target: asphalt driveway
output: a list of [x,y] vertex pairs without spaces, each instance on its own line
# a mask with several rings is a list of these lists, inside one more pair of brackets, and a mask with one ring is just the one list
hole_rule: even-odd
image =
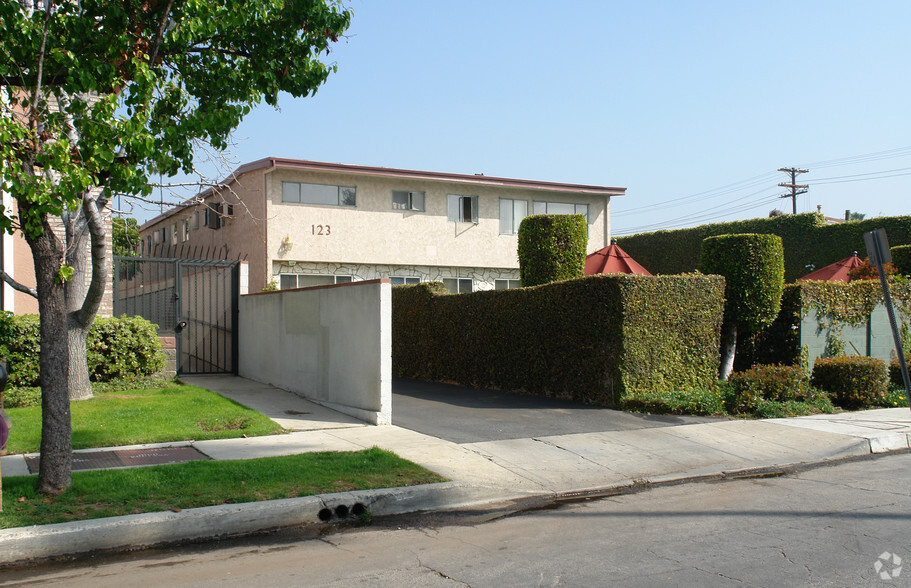
[[563,400],[525,395],[486,389],[473,389],[447,384],[404,379],[393,379],[393,424],[402,427],[457,443],[468,443],[583,433],[629,430],[719,421],[718,417],[703,417],[635,414]]

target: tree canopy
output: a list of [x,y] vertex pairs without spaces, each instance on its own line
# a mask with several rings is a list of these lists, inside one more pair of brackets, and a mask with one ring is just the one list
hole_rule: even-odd
[[[281,92],[296,97],[312,95],[336,68],[323,60],[350,24],[351,12],[335,0],[13,0],[0,0],[0,190],[16,200],[16,209],[5,208],[0,215],[0,231],[22,231],[33,253],[37,288],[30,288],[1,272],[3,280],[38,298],[41,320],[41,374],[44,422],[39,490],[55,494],[69,485],[71,444],[67,388],[69,374],[67,336],[72,350],[73,332],[87,333],[103,291],[105,236],[99,212],[114,194],[150,195],[149,176],[193,172],[194,148],[201,143],[224,150],[231,132],[257,103],[277,105]],[[84,291],[85,280],[72,280],[87,234],[91,239],[92,284]],[[66,234],[57,236],[51,217],[59,217]]]

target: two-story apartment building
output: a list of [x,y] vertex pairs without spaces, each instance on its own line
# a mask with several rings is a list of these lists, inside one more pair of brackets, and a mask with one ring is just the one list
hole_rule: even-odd
[[143,255],[161,257],[222,257],[249,261],[250,291],[257,291],[274,281],[282,289],[391,277],[394,284],[441,280],[452,293],[518,286],[517,230],[523,217],[533,214],[584,214],[589,223],[589,253],[610,243],[610,197],[625,194],[625,188],[582,185],[470,175],[359,166],[275,158],[267,158],[240,166],[218,189],[211,189],[142,225]]

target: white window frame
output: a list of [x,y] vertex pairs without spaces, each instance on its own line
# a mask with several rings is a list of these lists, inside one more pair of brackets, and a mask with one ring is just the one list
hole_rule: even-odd
[[[521,279],[495,279],[495,290],[504,290],[520,288],[521,286]],[[505,288],[500,287],[500,285],[505,282]]]
[[[349,283],[353,281],[353,277],[349,275],[312,274],[290,273],[279,274],[279,285],[282,290],[294,289],[308,287],[318,287],[321,285],[311,286],[304,286],[300,285],[300,279],[303,278],[313,277],[324,278],[332,278],[332,284],[324,284],[327,285]],[[289,277],[295,277],[295,286],[292,288],[285,288],[281,287],[282,279]]]
[[[297,182],[291,182],[283,181],[281,200],[284,204],[316,205],[350,207],[356,207],[356,186],[344,186]],[[336,195],[332,195],[334,189]]]
[[420,277],[410,276],[388,276],[393,285],[409,285],[418,284],[423,281]]
[[[395,210],[425,211],[425,192],[419,191],[392,190],[392,208]],[[405,202],[396,202],[396,196]]]
[[448,221],[465,223],[478,224],[478,195],[469,195],[449,194],[447,200],[447,215]]
[[499,232],[503,235],[516,235],[522,219],[528,216],[528,200],[501,198],[499,200],[499,217],[500,227]]
[[[589,205],[581,203],[571,202],[545,201],[533,201],[533,214],[558,214],[562,215],[573,214],[582,214],[586,220],[586,224],[590,224],[589,211]],[[558,205],[565,206],[569,205],[574,207],[575,212],[571,213],[560,213],[548,211],[548,208],[554,205]]]
[[[474,284],[474,280],[470,278],[448,277],[446,278],[442,278],[442,281],[446,287],[447,291],[452,294],[466,293],[475,291]],[[448,279],[449,281],[454,280],[456,283],[456,287],[455,291],[451,290],[446,283]],[[462,289],[463,282],[467,282],[470,284],[469,289],[465,290]]]

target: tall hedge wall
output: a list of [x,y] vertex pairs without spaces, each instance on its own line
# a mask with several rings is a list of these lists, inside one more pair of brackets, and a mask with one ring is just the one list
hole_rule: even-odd
[[467,386],[500,388],[613,407],[628,390],[662,390],[709,386],[716,380],[724,282],[719,276],[692,275],[659,277],[600,275],[530,288],[446,295],[438,283],[393,287],[393,371],[396,376],[436,381],[454,381]]
[[640,234],[618,238],[618,244],[635,259],[654,274],[672,274],[690,272],[699,266],[701,243],[706,237],[732,233],[748,233],[775,234],[781,237],[785,252],[785,280],[790,283],[810,272],[809,263],[817,269],[848,257],[856,250],[861,257],[867,256],[862,233],[885,227],[890,246],[911,244],[911,216],[887,217],[829,225],[825,224],[824,218],[816,213],[800,214],[705,225],[693,228]]

